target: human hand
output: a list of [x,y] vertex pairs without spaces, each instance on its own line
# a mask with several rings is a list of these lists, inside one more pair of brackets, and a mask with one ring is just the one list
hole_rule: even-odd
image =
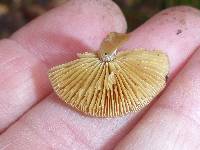
[[143,25],[134,31],[130,33],[130,39],[122,49],[144,48],[149,49],[160,49],[168,54],[170,61],[170,68],[169,81],[165,90],[149,107],[138,113],[131,113],[125,117],[111,118],[95,118],[82,115],[63,104],[52,91],[47,74],[48,69],[53,66],[59,64],[75,59],[76,53],[90,49],[98,49],[103,38],[111,31],[122,32],[126,32],[126,22],[120,10],[112,1],[108,0],[90,1],[92,0],[71,0],[64,5],[49,12],[33,21],[18,31],[9,38],[0,41],[0,129],[1,133],[0,138],[0,149],[12,150],[17,149],[21,150],[27,149],[114,149],[112,148],[127,150],[131,149],[138,150],[145,150],[149,149],[156,150],[169,150],[173,149],[182,150],[194,150],[199,149],[200,143],[200,66],[200,50],[197,49],[200,43],[200,11],[189,7],[182,7],[170,8],[161,12],[152,18]]

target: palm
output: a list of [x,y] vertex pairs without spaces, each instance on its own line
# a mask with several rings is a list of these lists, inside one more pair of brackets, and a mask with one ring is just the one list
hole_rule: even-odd
[[[47,76],[47,70],[52,66],[73,59],[76,53],[88,49],[98,49],[100,43],[107,33],[112,31],[125,32],[126,28],[126,23],[119,9],[110,1],[103,0],[99,1],[90,1],[72,0],[61,7],[56,9],[37,19],[17,32],[8,39],[0,41],[0,105],[0,128],[1,132],[0,139],[0,149],[48,149],[52,148],[57,149],[111,149],[114,147],[121,149],[198,149],[200,138],[200,130],[199,126],[200,116],[199,112],[200,100],[200,84],[199,61],[200,54],[198,50],[195,53],[189,60],[186,66],[182,66],[200,43],[200,12],[192,8],[184,7],[171,8],[160,13],[136,30],[129,34],[132,36],[123,49],[131,49],[140,47],[150,49],[162,49],[167,53],[170,59],[170,79],[171,83],[151,107],[137,114],[132,113],[125,117],[105,119],[87,117],[80,114],[66,106],[52,93]],[[177,33],[177,30],[182,30],[182,33]]]

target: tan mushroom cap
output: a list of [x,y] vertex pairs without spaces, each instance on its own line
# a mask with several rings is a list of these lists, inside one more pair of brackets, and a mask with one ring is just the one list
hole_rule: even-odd
[[116,53],[117,48],[125,41],[128,39],[126,34],[110,33],[103,42],[98,53],[87,53],[79,54],[79,59],[52,68],[49,72],[49,78],[56,93],[63,101],[82,112],[91,116],[104,117],[112,117],[125,115],[129,112],[136,112],[140,110],[162,91],[166,84],[166,78],[169,68],[169,63],[167,55],[160,51],[150,51],[142,49],[138,49]]

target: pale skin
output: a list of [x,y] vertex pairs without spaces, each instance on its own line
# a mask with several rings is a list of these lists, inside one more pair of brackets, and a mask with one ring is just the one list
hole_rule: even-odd
[[168,83],[166,88],[159,97],[157,97],[149,107],[137,113],[131,113],[124,117],[106,119],[88,117],[81,114],[68,107],[58,99],[52,91],[47,74],[48,69],[53,66],[76,58],[76,53],[85,51],[88,49],[98,49],[101,42],[106,35],[111,31],[122,32],[126,32],[126,23],[123,15],[117,6],[112,2],[108,0],[91,1],[89,0],[72,0],[62,6],[57,8],[38,18],[15,33],[9,38],[0,41],[0,129],[1,133],[0,138],[0,149],[12,150],[42,149],[102,149],[145,150],[149,149],[156,150],[194,150],[199,149],[200,145],[200,63],[200,49],[197,48],[200,44],[200,11],[193,8],[181,6],[174,8],[170,8],[159,13],[137,29],[133,31],[129,34],[129,39],[122,49],[144,48],[151,49],[160,49],[169,55],[170,63],[170,70]]

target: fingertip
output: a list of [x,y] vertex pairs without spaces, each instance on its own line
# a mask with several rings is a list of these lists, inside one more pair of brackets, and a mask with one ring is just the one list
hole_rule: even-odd
[[175,74],[185,62],[188,58],[200,44],[200,27],[199,29],[200,23],[200,11],[195,8],[187,6],[178,6],[176,7],[172,7],[164,10],[154,16],[149,20],[141,26],[134,31],[130,33],[130,40],[126,43],[125,48],[143,48],[147,49],[152,50],[158,49],[164,51],[169,56],[170,64],[170,74],[173,72]]
[[113,2],[109,0],[100,0],[96,1],[92,0],[68,0],[64,5],[54,9],[40,17],[36,19],[15,33],[11,38],[15,40],[23,46],[24,48],[29,50],[39,56],[43,61],[47,62],[47,64],[54,65],[64,60],[68,60],[74,54],[84,49],[98,49],[102,39],[106,36],[108,32],[116,31],[117,32],[125,32],[127,27],[125,19],[121,11],[117,5]]

